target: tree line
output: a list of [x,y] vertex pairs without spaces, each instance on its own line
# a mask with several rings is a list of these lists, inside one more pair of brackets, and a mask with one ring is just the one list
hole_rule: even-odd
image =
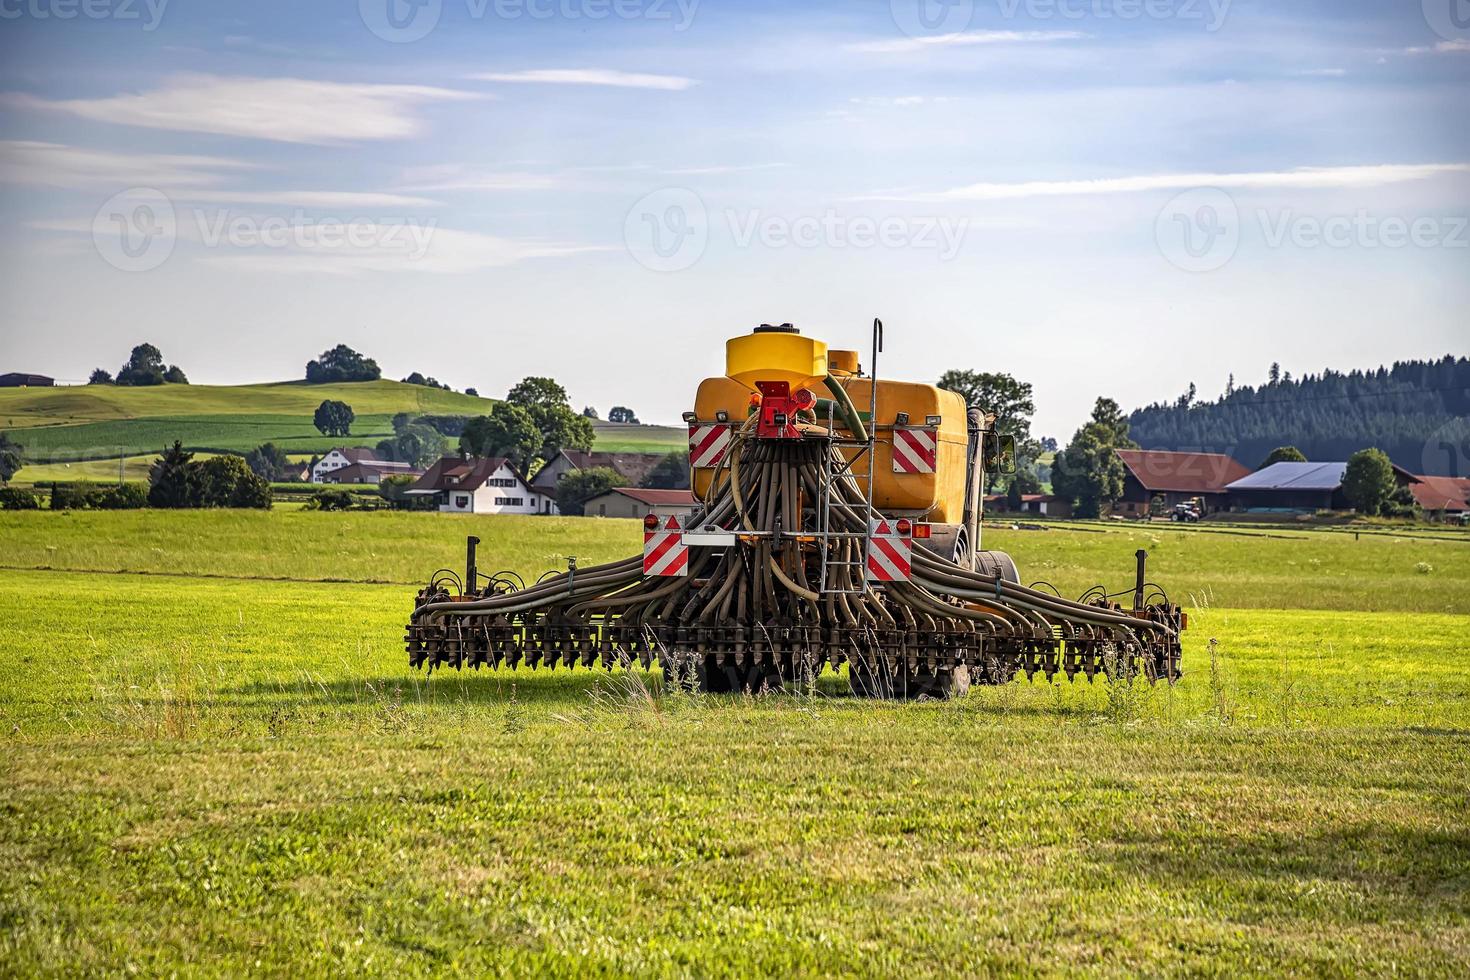
[[1436,361],[1410,360],[1368,371],[1328,371],[1295,379],[1273,363],[1264,384],[1236,386],[1232,377],[1224,393],[1214,401],[1197,401],[1193,385],[1174,402],[1153,404],[1133,412],[1129,418],[1132,437],[1147,448],[1219,452],[1232,455],[1246,466],[1256,467],[1273,448],[1292,443],[1312,460],[1343,460],[1364,446],[1379,446],[1393,462],[1413,472],[1464,477],[1470,451],[1470,359],[1448,356]]

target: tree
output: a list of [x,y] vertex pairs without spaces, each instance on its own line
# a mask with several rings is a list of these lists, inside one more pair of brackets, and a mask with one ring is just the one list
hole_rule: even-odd
[[378,444],[379,454],[415,467],[426,468],[445,455],[448,445],[446,438],[438,431],[427,426],[412,424],[407,426],[391,440],[386,440]]
[[1342,490],[1345,498],[1360,513],[1367,516],[1376,516],[1393,495],[1397,487],[1394,471],[1388,456],[1376,447],[1358,451],[1350,457],[1343,477]]
[[967,406],[980,408],[996,415],[996,432],[1014,437],[1017,447],[1018,466],[1023,466],[1037,458],[1041,451],[1040,445],[1032,439],[1030,427],[1035,410],[1032,385],[1018,380],[1006,373],[980,372],[956,369],[945,372],[938,381],[938,387],[960,394]]
[[268,482],[281,482],[286,480],[292,475],[292,467],[285,451],[273,444],[268,442],[247,453],[245,457],[246,463],[255,474]]
[[221,455],[188,465],[197,468],[196,493],[193,506],[212,508],[246,508],[269,509],[271,505],[271,492],[268,483],[253,472],[241,457],[232,455]]
[[1044,452],[1056,454],[1059,448],[1058,441],[1053,437],[1047,436],[1041,438],[1038,442],[1039,447]]
[[355,416],[350,406],[341,401],[328,399],[323,401],[316,410],[314,416],[314,425],[323,435],[336,436],[348,436]]
[[581,412],[582,416],[591,420],[600,420],[600,416],[597,409],[592,406],[584,406]]
[[319,359],[311,361],[306,365],[306,379],[308,383],[322,383],[373,381],[381,379],[381,371],[377,363],[343,344],[322,353]]
[[689,453],[684,449],[668,452],[648,473],[642,483],[643,487],[653,489],[690,489]]
[[99,367],[92,371],[88,381],[88,385],[93,385],[114,384],[113,376],[105,370]]
[[398,510],[411,509],[415,498],[407,496],[406,492],[416,481],[415,477],[405,474],[392,474],[382,478],[379,485],[380,494],[392,509]]
[[627,424],[639,424],[639,420],[631,409],[623,406],[614,406],[608,413],[608,422]]
[[197,474],[192,465],[193,454],[182,449],[181,443],[176,440],[150,468],[150,487],[148,495],[149,506],[157,508],[180,508],[192,506],[197,496]]
[[145,343],[133,348],[128,361],[118,372],[115,380],[117,385],[132,386],[151,386],[163,384],[165,380],[166,369],[160,350],[151,344]]
[[542,435],[542,444],[536,455],[538,459],[551,460],[563,449],[590,450],[596,435],[590,419],[577,414],[571,409],[566,390],[550,378],[528,377],[512,388],[507,397],[507,401],[529,413]]
[[1283,446],[1273,449],[1257,469],[1259,471],[1278,462],[1306,462],[1307,458],[1301,451],[1294,446]]
[[445,390],[451,390],[447,384],[443,384],[431,377],[427,377],[416,371],[401,380],[403,383],[429,387]]
[[583,516],[585,502],[615,487],[627,486],[627,480],[611,468],[593,467],[566,473],[558,483],[556,490],[558,508],[563,515]]
[[463,452],[482,457],[503,456],[509,458],[515,467],[525,472],[536,457],[543,443],[542,433],[531,414],[524,409],[508,402],[497,402],[487,415],[471,419],[466,424],[459,440],[459,447]]
[[1027,467],[1022,467],[1011,477],[1007,491],[1007,507],[1015,512],[1022,509],[1023,495],[1039,494],[1042,490],[1042,486],[1034,471]]
[[480,397],[477,388],[473,387],[468,387],[464,390],[466,395],[472,397]]
[[187,385],[189,382],[184,372],[176,365],[170,365],[163,376],[164,382],[172,384],[180,384]]
[[1052,483],[1055,494],[1074,501],[1078,516],[1089,517],[1099,516],[1104,506],[1122,495],[1126,477],[1126,470],[1116,452],[1118,448],[1137,448],[1128,437],[1128,423],[1114,400],[1100,397],[1096,402],[1091,420],[1075,433],[1070,444],[1058,454],[1052,468]]
[[23,465],[23,445],[12,442],[6,433],[0,431],[0,484],[6,484]]
[[1268,384],[1275,385],[1279,383],[1281,379],[1281,369],[1278,362],[1273,362],[1270,367],[1268,374]]

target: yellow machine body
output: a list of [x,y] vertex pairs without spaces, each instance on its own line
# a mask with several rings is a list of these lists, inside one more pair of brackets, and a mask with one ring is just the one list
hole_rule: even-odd
[[[869,465],[873,466],[873,505],[885,514],[910,516],[933,523],[960,524],[963,519],[968,472],[969,446],[966,405],[960,395],[928,384],[883,380],[877,382],[875,450],[871,460],[857,448],[843,447],[843,454],[854,460],[853,473],[865,484]],[[707,378],[698,386],[694,410],[699,423],[713,423],[721,411],[737,426],[747,418],[756,381],[789,381],[793,391],[807,387],[819,400],[832,397],[824,382],[829,373],[843,388],[866,423],[872,400],[872,380],[857,376],[857,355],[850,351],[830,351],[820,342],[792,333],[755,333],[727,342],[727,376]],[[907,413],[910,426],[932,428],[938,438],[934,473],[898,473],[893,466],[893,433],[899,413]],[[697,467],[692,472],[694,493],[705,497],[717,470]],[[938,426],[926,427],[926,419],[939,417]],[[840,414],[835,424],[843,429]]]

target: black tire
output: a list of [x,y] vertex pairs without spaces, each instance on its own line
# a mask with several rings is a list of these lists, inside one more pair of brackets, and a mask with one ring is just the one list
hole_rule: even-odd
[[974,570],[989,575],[999,574],[1003,580],[1015,584],[1020,584],[1020,578],[1017,566],[1015,562],[1008,553],[997,551],[981,551],[976,554]]

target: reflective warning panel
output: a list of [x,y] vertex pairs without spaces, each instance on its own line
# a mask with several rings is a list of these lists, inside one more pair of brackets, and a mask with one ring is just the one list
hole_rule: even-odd
[[643,569],[645,577],[679,577],[688,575],[688,549],[684,542],[682,524],[677,514],[657,519],[656,526],[645,530]]
[[938,432],[936,428],[924,427],[898,428],[893,429],[892,464],[894,473],[915,474],[934,474],[936,467]]
[[871,522],[865,577],[867,581],[884,583],[889,582],[910,581],[912,576],[912,552],[913,546],[911,525],[906,533],[900,532],[897,522],[885,519]]
[[733,426],[729,423],[695,423],[689,424],[689,443],[690,465],[695,468],[713,468],[720,465],[730,445]]

